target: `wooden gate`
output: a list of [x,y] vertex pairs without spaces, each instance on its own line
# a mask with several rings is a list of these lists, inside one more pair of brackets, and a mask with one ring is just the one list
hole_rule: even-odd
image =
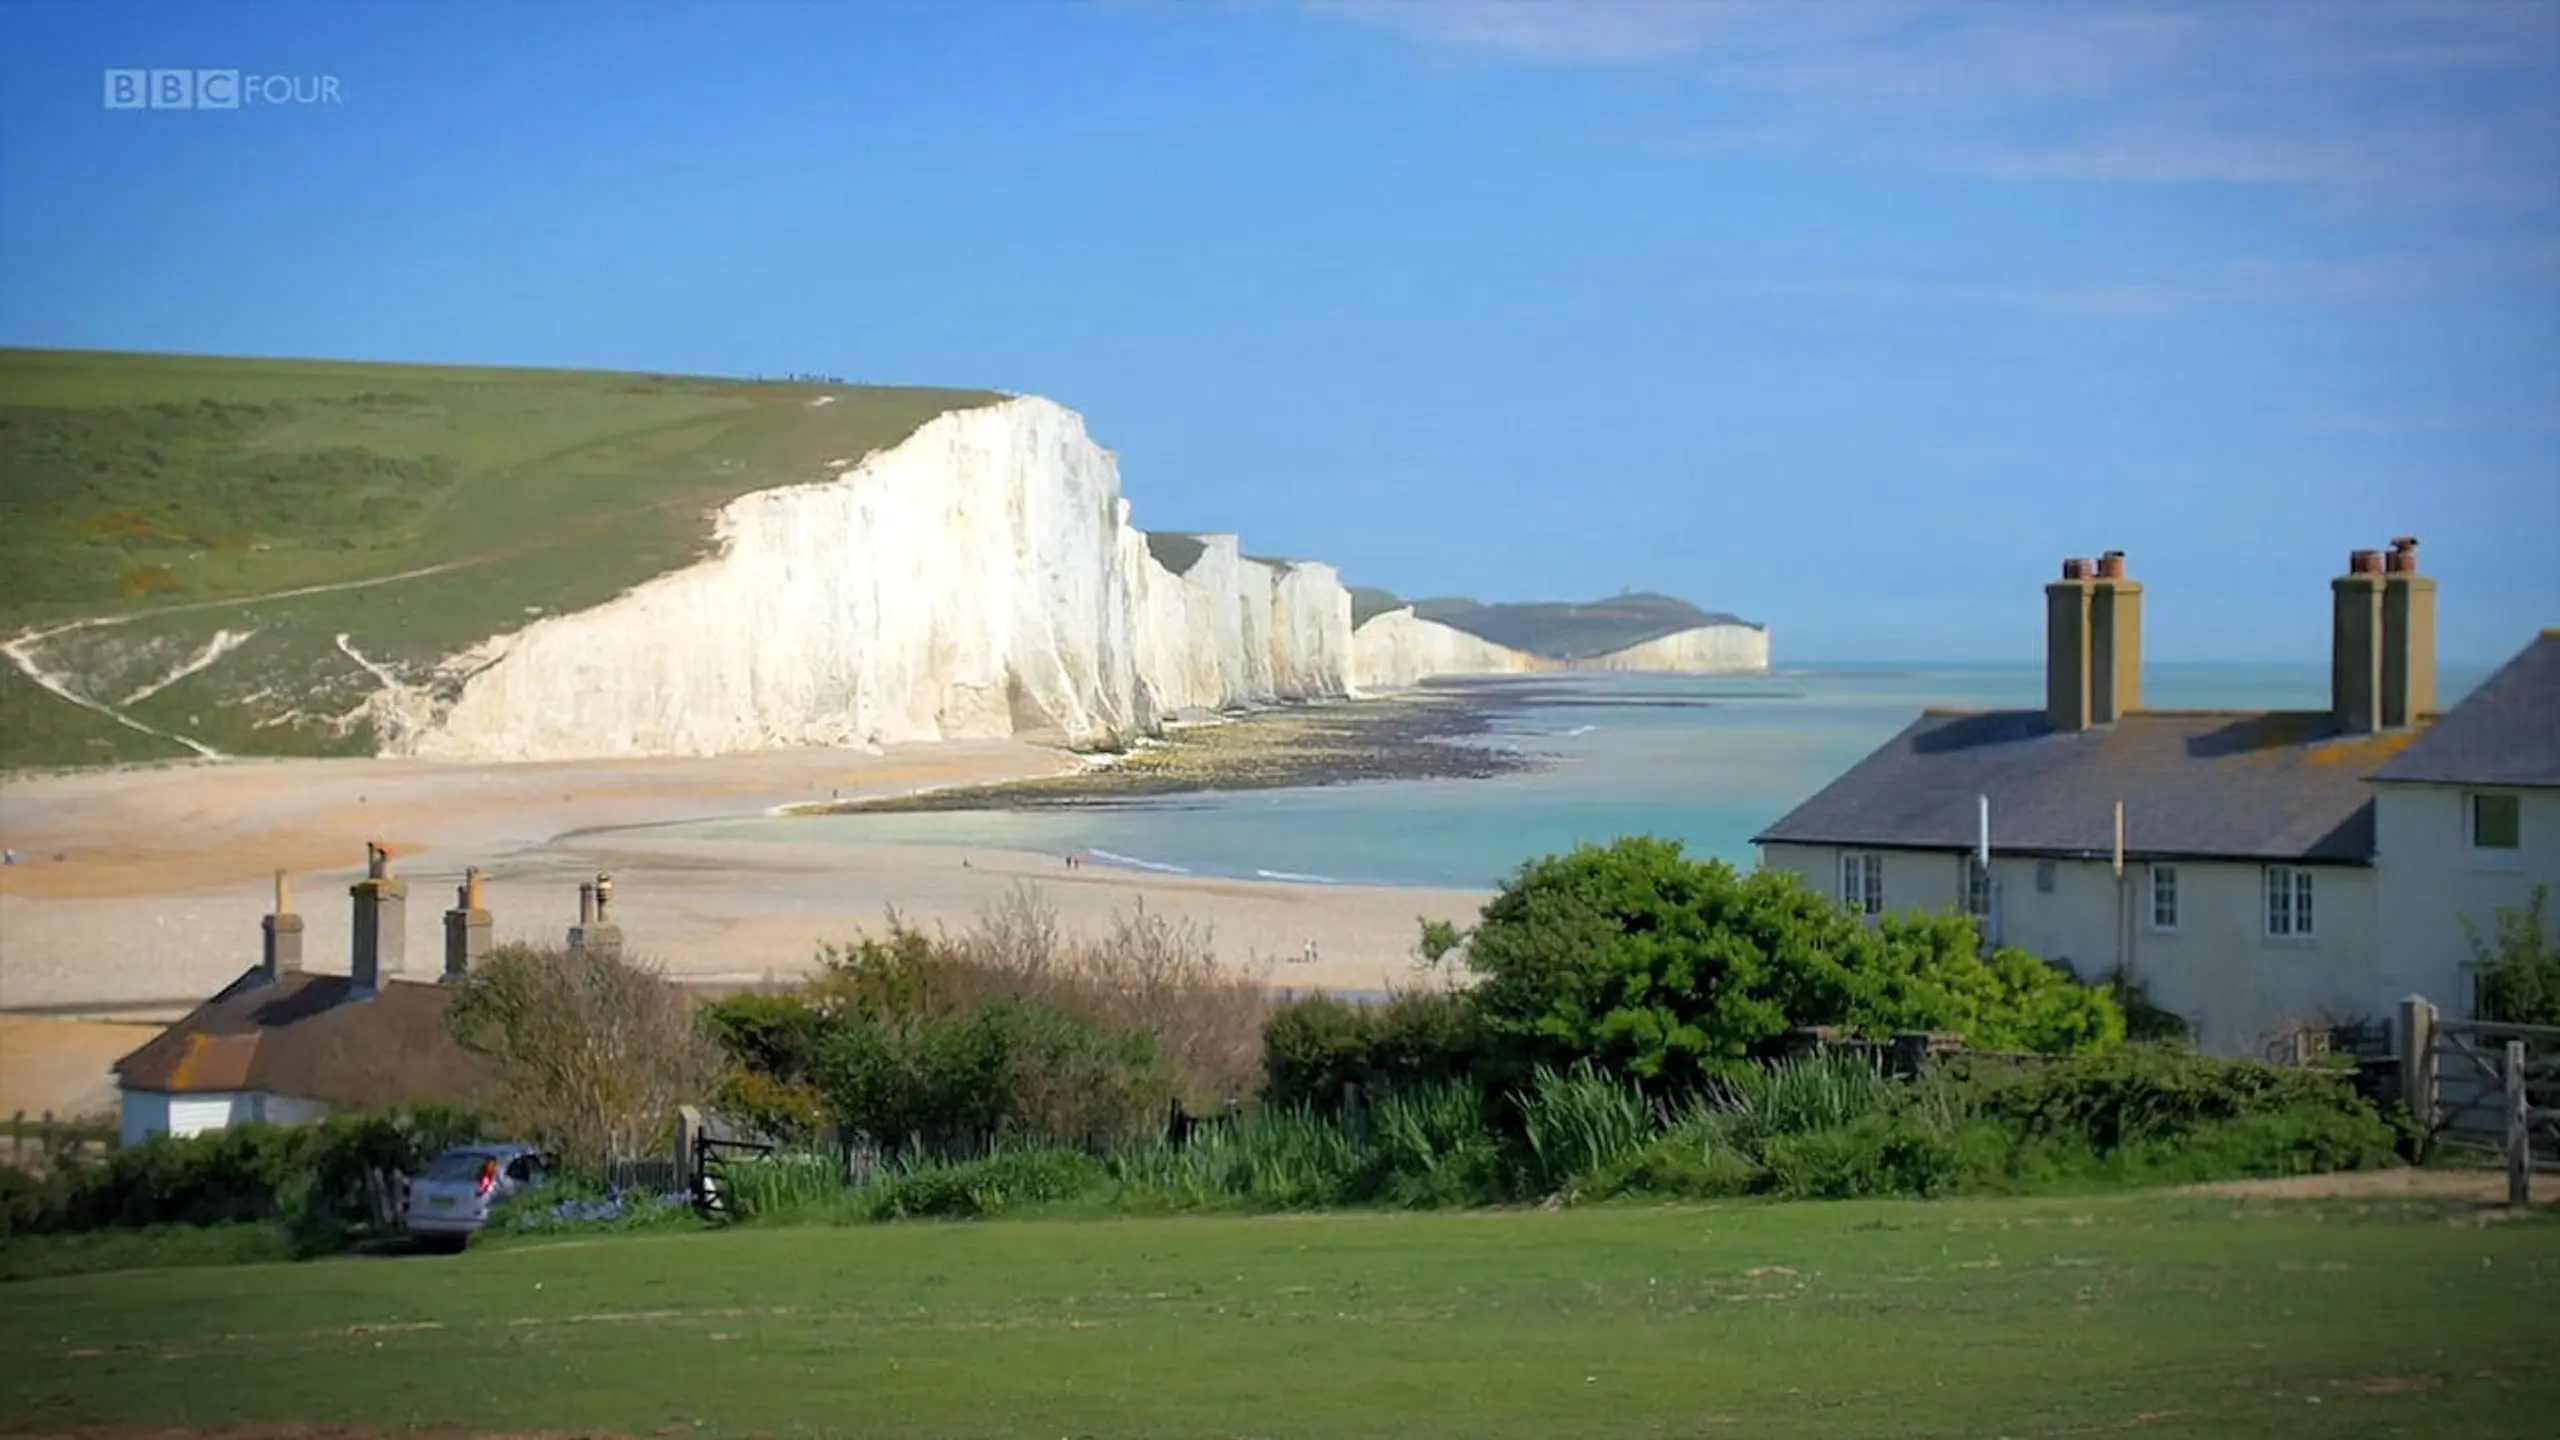
[[2448,1020],[2423,1000],[2413,998],[2402,1006],[2402,1094],[2427,1141],[2485,1145],[2503,1150],[2508,1161],[2510,1200],[2519,1205],[2527,1202],[2533,1169],[2560,1170],[2560,1027]]

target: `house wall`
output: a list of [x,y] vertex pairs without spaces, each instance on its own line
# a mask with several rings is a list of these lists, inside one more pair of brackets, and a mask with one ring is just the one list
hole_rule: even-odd
[[[2314,866],[2315,935],[2305,940],[2267,937],[2263,867],[2254,863],[2179,861],[2179,928],[2167,933],[2151,930],[2147,869],[2129,862],[2122,894],[2132,917],[2123,961],[2131,975],[2148,986],[2153,1003],[2186,1017],[2200,1047],[2218,1053],[2255,1053],[2292,1021],[2385,1016],[2402,993],[2377,961],[2375,872],[2358,866]],[[2118,964],[2118,883],[2106,861],[2053,860],[2051,890],[2038,889],[2038,859],[1994,855],[1995,939],[2068,967],[2083,981],[2101,980]],[[1962,852],[1880,849],[1885,910],[1938,912],[1962,905]],[[1794,872],[1828,896],[1839,897],[1841,846],[1763,845],[1763,865]]]
[[256,1092],[171,1093],[136,1090],[120,1091],[120,1141],[126,1145],[138,1144],[153,1134],[168,1133],[183,1138],[248,1123],[304,1124],[326,1116],[329,1107],[317,1100]]
[[122,1090],[120,1094],[120,1143],[127,1146],[139,1144],[153,1134],[166,1132],[169,1126],[168,1104],[169,1096],[161,1092]]
[[2536,884],[2560,891],[2560,791],[2519,790],[2520,848],[2510,852],[2477,851],[2470,845],[2466,800],[2476,790],[2439,785],[2377,784],[2377,865],[2383,889],[2378,944],[2382,967],[2399,995],[2422,994],[2450,1015],[2469,1015],[2474,1001],[2468,970],[2472,955],[2462,923],[2467,916],[2486,936],[2494,932],[2496,910],[2527,905]]

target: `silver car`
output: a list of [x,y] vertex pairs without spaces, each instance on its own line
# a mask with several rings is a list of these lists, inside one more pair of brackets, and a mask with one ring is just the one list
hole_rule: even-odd
[[518,1143],[484,1143],[450,1150],[429,1164],[411,1183],[406,1210],[406,1230],[423,1244],[455,1251],[466,1245],[472,1233],[485,1226],[495,1203],[548,1182],[549,1165],[531,1146]]

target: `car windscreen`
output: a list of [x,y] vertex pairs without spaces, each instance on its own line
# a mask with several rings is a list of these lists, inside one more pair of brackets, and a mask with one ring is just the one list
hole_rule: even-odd
[[496,1157],[486,1151],[457,1151],[441,1156],[427,1167],[420,1178],[439,1182],[477,1181],[484,1167]]

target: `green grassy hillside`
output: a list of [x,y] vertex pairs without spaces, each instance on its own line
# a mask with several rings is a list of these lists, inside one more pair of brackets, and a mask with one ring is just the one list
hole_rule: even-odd
[[[1647,593],[1630,593],[1591,603],[1484,603],[1464,597],[1429,598],[1411,602],[1418,616],[1440,622],[1510,648],[1551,659],[1566,660],[1589,658],[1686,630],[1714,624],[1751,624],[1729,613],[1707,611],[1676,597]],[[1355,624],[1406,603],[1385,591],[1366,587],[1354,590]]]
[[829,463],[896,444],[934,414],[1000,400],[993,392],[726,380],[682,376],[0,350],[0,630],[28,662],[99,709],[48,692],[14,662],[0,669],[0,766],[57,765],[168,758],[193,751],[178,735],[227,754],[366,752],[374,739],[351,715],[377,683],[367,664],[420,680],[437,660],[539,615],[586,608],[705,553],[714,508],[744,492],[824,477]]

